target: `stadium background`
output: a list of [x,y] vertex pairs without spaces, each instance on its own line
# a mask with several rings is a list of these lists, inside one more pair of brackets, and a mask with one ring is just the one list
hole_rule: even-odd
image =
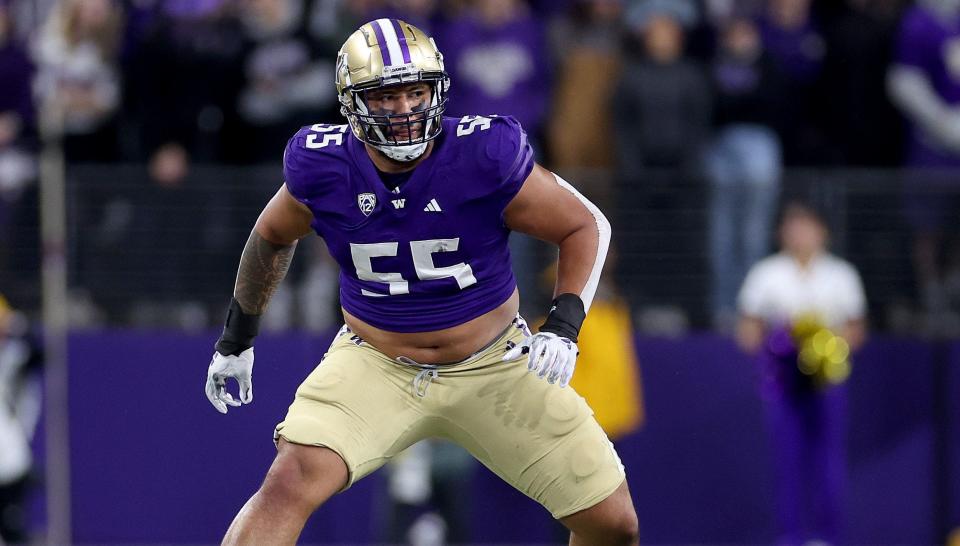
[[[0,37],[0,111],[16,111],[21,122],[13,137],[0,142],[0,292],[47,337],[46,416],[36,436],[37,478],[30,517],[33,536],[56,543],[213,543],[258,484],[273,454],[270,431],[336,328],[335,272],[320,243],[302,245],[284,289],[273,304],[257,352],[257,403],[224,417],[210,410],[201,390],[204,370],[227,301],[240,250],[256,214],[281,181],[280,158],[286,138],[304,123],[339,122],[332,82],[334,54],[350,31],[375,16],[398,16],[433,33],[453,75],[450,115],[497,113],[517,116],[538,144],[539,158],[595,199],[615,222],[618,265],[612,272],[633,314],[645,403],[643,426],[618,439],[640,517],[642,540],[651,543],[761,543],[773,541],[772,471],[753,365],[731,340],[729,310],[714,306],[710,242],[710,188],[702,154],[738,110],[725,101],[719,75],[722,36],[732,16],[753,18],[779,85],[768,88],[747,117],[775,132],[783,149],[779,196],[803,196],[824,211],[833,233],[832,249],[859,268],[868,295],[871,339],[857,355],[851,380],[848,538],[855,543],[941,544],[960,521],[960,276],[932,290],[917,279],[911,259],[916,226],[909,192],[918,190],[951,207],[943,231],[956,237],[956,172],[925,169],[910,157],[911,126],[889,100],[885,76],[903,43],[901,25],[912,1],[514,0],[155,0],[0,0],[0,11],[13,23]],[[547,513],[478,468],[473,480],[472,540],[477,543],[545,543],[555,535]],[[336,498],[310,521],[305,542],[362,543],[380,540],[386,486],[381,472]],[[538,244],[520,239],[513,244],[528,317],[542,310],[541,270],[550,258]],[[646,88],[618,82],[647,83],[652,19],[668,44],[682,38],[681,55]],[[654,103],[646,118],[623,106]],[[956,247],[945,245],[948,265],[956,265]]]

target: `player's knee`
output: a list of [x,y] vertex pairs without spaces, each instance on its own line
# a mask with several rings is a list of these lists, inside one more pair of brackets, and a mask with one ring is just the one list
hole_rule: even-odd
[[578,544],[600,544],[612,546],[635,546],[639,544],[639,530],[636,515],[632,517],[606,521],[588,531],[574,532],[575,536],[579,537],[579,540],[570,542]]
[[306,508],[314,508],[319,505],[322,500],[316,500],[312,494],[309,481],[305,479],[302,467],[293,457],[282,457],[277,458],[268,473],[259,493],[274,503],[285,506],[297,505]]
[[631,505],[606,518],[604,529],[605,538],[603,543],[619,546],[633,546],[639,543],[639,525],[636,513]]
[[628,513],[623,515],[616,523],[613,530],[613,537],[615,537],[615,544],[626,546],[636,546],[639,542],[639,523],[635,511],[629,509]]
[[336,469],[315,464],[296,453],[281,452],[273,463],[261,488],[261,495],[268,497],[272,501],[287,506],[296,506],[304,509],[315,510],[339,488]]
[[639,538],[639,525],[637,515],[625,483],[610,499],[612,503],[611,509],[606,515],[605,519],[609,538],[612,544],[627,546],[632,546],[638,544]]
[[636,546],[639,541],[639,526],[636,514],[631,505],[614,508],[607,507],[603,512],[589,514],[589,519],[582,519],[572,525],[568,522],[568,525],[579,540],[570,543],[582,544],[601,544],[613,546]]

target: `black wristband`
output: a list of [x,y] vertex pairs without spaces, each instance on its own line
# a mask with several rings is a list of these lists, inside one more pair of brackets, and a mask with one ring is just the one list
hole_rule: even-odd
[[253,340],[259,332],[259,323],[261,315],[257,315],[244,313],[239,303],[235,298],[231,298],[231,302],[227,312],[224,329],[215,346],[216,350],[224,356],[237,356],[252,346]]
[[585,315],[584,304],[579,296],[569,293],[565,293],[556,297],[552,303],[552,308],[543,325],[538,329],[542,332],[550,332],[562,337],[565,337],[576,343]]

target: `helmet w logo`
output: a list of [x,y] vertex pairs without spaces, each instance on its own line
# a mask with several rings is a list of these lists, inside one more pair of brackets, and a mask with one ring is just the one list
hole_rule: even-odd
[[372,193],[362,193],[357,195],[358,205],[361,211],[365,216],[369,216],[373,211],[376,205],[376,196]]

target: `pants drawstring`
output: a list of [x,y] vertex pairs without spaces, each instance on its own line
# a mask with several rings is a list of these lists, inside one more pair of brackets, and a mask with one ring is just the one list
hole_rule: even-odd
[[425,397],[427,388],[432,381],[438,377],[438,371],[436,367],[425,367],[418,372],[412,383],[415,394],[421,398]]
[[438,366],[419,363],[408,357],[402,356],[397,356],[396,361],[402,364],[420,369],[412,382],[412,387],[415,394],[421,398],[425,397],[426,391],[430,383],[438,377]]

